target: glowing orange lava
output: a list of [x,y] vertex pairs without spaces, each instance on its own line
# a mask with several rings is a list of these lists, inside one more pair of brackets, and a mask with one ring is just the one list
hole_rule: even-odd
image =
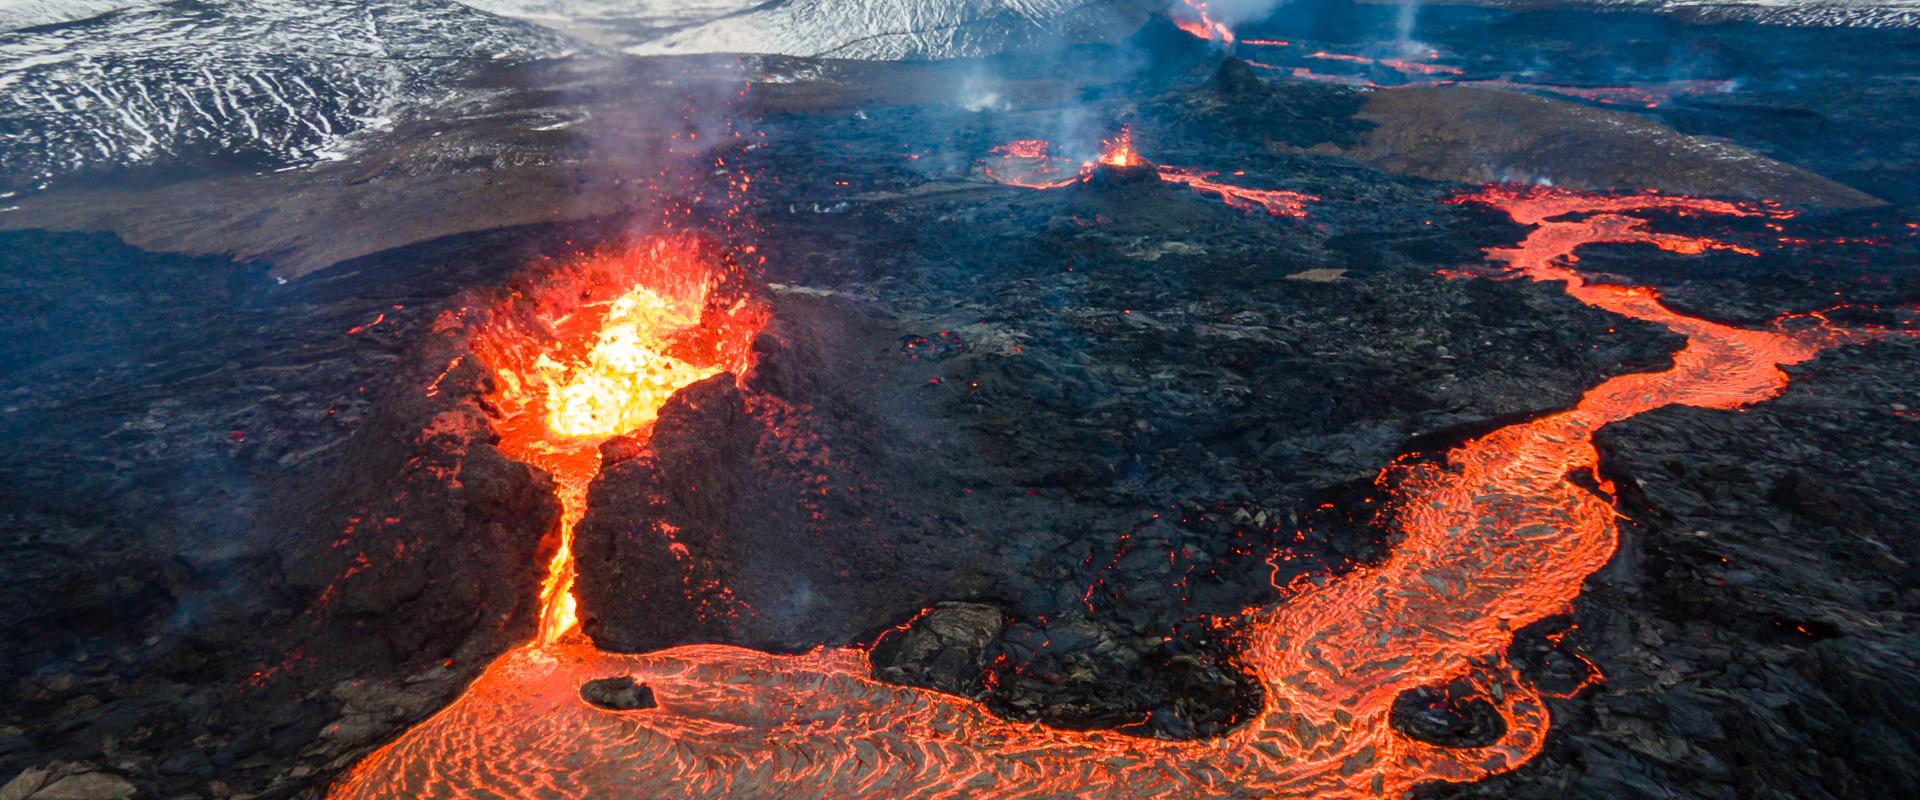
[[1397,60],[1379,60],[1353,55],[1316,52],[1309,55],[1310,58],[1348,61],[1366,64],[1379,64],[1405,73],[1432,74],[1464,74],[1463,70],[1454,67]]
[[1249,209],[1259,206],[1275,216],[1304,217],[1306,212],[1306,203],[1318,201],[1319,197],[1282,190],[1258,190],[1210,181],[1217,173],[1188,168],[1161,166],[1158,171],[1163,180],[1184,184],[1198,191],[1216,193],[1230,206]]
[[1182,5],[1169,8],[1170,17],[1177,28],[1200,39],[1218,42],[1229,47],[1234,41],[1234,35],[1228,27],[1211,16],[1207,3],[1195,0],[1182,0]]
[[[1588,391],[1575,409],[1500,430],[1450,451],[1445,463],[1390,467],[1401,542],[1387,562],[1298,593],[1278,608],[1248,609],[1242,665],[1262,681],[1264,708],[1250,723],[1214,741],[1171,742],[1006,722],[964,698],[874,682],[864,652],[851,648],[781,656],[722,646],[690,646],[641,656],[600,653],[574,639],[512,651],[490,667],[460,700],[359,765],[333,795],[342,798],[639,798],[778,797],[782,798],[1023,797],[1077,798],[1267,796],[1343,798],[1395,797],[1421,781],[1465,781],[1516,767],[1539,751],[1550,719],[1540,699],[1502,660],[1516,628],[1563,610],[1615,549],[1615,515],[1609,500],[1566,480],[1597,465],[1591,436],[1600,427],[1670,403],[1729,410],[1774,397],[1787,381],[1777,366],[1805,361],[1826,346],[1863,339],[1807,317],[1752,331],[1685,317],[1663,307],[1651,289],[1590,283],[1570,266],[1575,248],[1593,242],[1643,242],[1683,252],[1722,246],[1717,241],[1651,233],[1644,222],[1612,212],[1654,208],[1740,216],[1770,212],[1708,200],[1652,195],[1606,196],[1522,187],[1492,187],[1454,199],[1498,207],[1536,228],[1517,246],[1487,252],[1506,276],[1560,282],[1580,301],[1683,333],[1689,340],[1666,372],[1618,376]],[[1464,678],[1479,687],[1507,719],[1507,733],[1487,748],[1447,749],[1408,740],[1388,727],[1388,708],[1402,691]],[[608,712],[580,700],[583,681],[627,674],[651,686],[660,705],[654,709]],[[1551,221],[1575,211],[1596,214],[1576,221]]]
[[1033,188],[1056,188],[1080,181],[1092,168],[1091,162],[1076,165],[1069,159],[1052,157],[1052,145],[1045,140],[1017,140],[994,148],[989,152],[1000,156],[999,167],[982,166],[988,177],[1002,183]]
[[1136,151],[1132,142],[1130,129],[1123,128],[1120,134],[1116,139],[1103,142],[1103,150],[1098,163],[1118,167],[1130,167],[1145,166],[1150,163]]

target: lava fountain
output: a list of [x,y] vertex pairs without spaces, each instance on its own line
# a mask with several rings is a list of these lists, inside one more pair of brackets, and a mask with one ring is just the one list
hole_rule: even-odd
[[[1682,333],[1689,339],[1667,371],[1615,377],[1588,391],[1574,409],[1496,431],[1451,450],[1444,463],[1405,463],[1389,468],[1401,542],[1388,561],[1296,595],[1279,607],[1247,610],[1242,665],[1263,683],[1263,709],[1251,722],[1216,740],[1172,742],[1007,722],[967,699],[874,681],[864,652],[849,647],[789,657],[709,644],[640,655],[600,653],[574,636],[523,647],[501,657],[453,704],[360,764],[333,792],[338,798],[649,797],[891,798],[1038,797],[1076,798],[1262,796],[1345,798],[1397,796],[1421,782],[1470,780],[1514,768],[1539,751],[1550,720],[1539,694],[1503,660],[1514,630],[1565,608],[1616,547],[1615,513],[1609,498],[1567,479],[1597,469],[1592,436],[1599,427],[1672,403],[1728,410],[1775,397],[1787,382],[1778,366],[1806,361],[1828,346],[1867,339],[1804,316],[1753,331],[1686,317],[1661,305],[1651,289],[1589,282],[1571,267],[1576,247],[1594,242],[1641,242],[1684,253],[1728,246],[1714,240],[1656,233],[1619,212],[1644,208],[1739,216],[1778,212],[1708,200],[1650,195],[1609,196],[1522,187],[1489,187],[1451,200],[1488,204],[1536,227],[1518,247],[1489,250],[1494,276],[1560,282],[1579,301]],[[1490,699],[1507,724],[1499,740],[1482,748],[1446,748],[1410,740],[1389,727],[1389,708],[1403,691],[1462,680]],[[627,675],[652,687],[659,707],[613,712],[582,701],[581,683]],[[568,395],[596,357],[554,357],[577,366],[557,383],[538,370],[559,337],[527,345],[496,364],[534,368],[549,398]],[[548,323],[555,331],[590,324],[587,316],[559,316]],[[567,436],[549,432],[540,439],[564,450]],[[599,320],[625,319],[609,304]],[[598,349],[608,336],[577,339]]]

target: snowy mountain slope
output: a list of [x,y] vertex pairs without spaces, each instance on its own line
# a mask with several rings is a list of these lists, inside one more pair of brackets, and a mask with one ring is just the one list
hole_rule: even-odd
[[209,155],[272,168],[340,157],[354,136],[381,128],[404,111],[450,97],[459,82],[492,60],[566,55],[582,45],[547,29],[483,12],[448,0],[375,0],[371,2],[297,2],[293,0],[212,0],[207,2],[146,4],[94,16],[0,33],[0,187],[25,189],[72,170],[165,162]]
[[519,19],[550,27],[568,35],[603,46],[616,49],[659,38],[676,30],[699,25],[761,5],[766,0],[466,0],[466,4],[501,16]]
[[1157,4],[1069,0],[796,0],[769,3],[631,47],[626,51],[641,55],[740,52],[878,60],[918,60],[988,55],[1045,43],[1075,43],[1118,39],[1132,32]]
[[0,31],[10,31],[25,27],[47,25],[84,19],[112,11],[138,6],[151,5],[152,0],[0,0]]

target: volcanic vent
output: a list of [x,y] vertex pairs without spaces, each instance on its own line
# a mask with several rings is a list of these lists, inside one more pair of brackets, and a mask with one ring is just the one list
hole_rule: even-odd
[[560,538],[541,595],[540,643],[550,643],[574,627],[572,528],[585,512],[587,486],[601,469],[602,451],[637,447],[670,395],[689,384],[742,366],[762,311],[750,301],[739,267],[716,239],[699,234],[677,233],[609,244],[536,272],[487,309],[471,346],[475,355],[492,365],[499,384],[489,399],[503,419],[496,424],[502,453],[546,471],[554,479],[563,510]]
[[1214,180],[1219,173],[1198,168],[1157,165],[1146,159],[1136,147],[1131,129],[1123,128],[1115,138],[1101,142],[1099,156],[1076,163],[1052,143],[1041,139],[1018,140],[996,147],[992,152],[999,162],[982,165],[987,176],[1001,183],[1035,189],[1077,187],[1099,193],[1158,187],[1162,183],[1185,186],[1202,193],[1217,195],[1224,203],[1240,209],[1262,209],[1275,216],[1304,217],[1306,204],[1320,198],[1295,192],[1250,188]]

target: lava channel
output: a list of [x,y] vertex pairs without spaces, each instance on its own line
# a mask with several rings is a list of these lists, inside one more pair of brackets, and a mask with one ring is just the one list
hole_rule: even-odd
[[[358,765],[332,794],[339,798],[693,798],[726,797],[832,798],[975,797],[1141,798],[1252,796],[1347,798],[1398,796],[1420,782],[1470,780],[1514,768],[1539,751],[1550,720],[1540,697],[1502,661],[1516,628],[1567,609],[1586,577],[1608,561],[1616,544],[1615,511],[1607,499],[1566,479],[1598,465],[1591,435],[1601,426],[1672,403],[1728,410],[1776,397],[1788,381],[1778,366],[1806,361],[1826,347],[1869,338],[1832,327],[1816,316],[1785,320],[1766,330],[1741,329],[1682,316],[1661,305],[1650,289],[1589,282],[1569,266],[1577,246],[1598,242],[1643,242],[1684,253],[1726,246],[1714,240],[1652,233],[1644,221],[1613,213],[1641,208],[1738,215],[1777,213],[1714,201],[1652,195],[1606,196],[1533,188],[1491,187],[1453,199],[1497,207],[1535,228],[1519,246],[1488,251],[1501,276],[1560,282],[1580,301],[1687,335],[1669,370],[1615,377],[1587,392],[1575,409],[1498,430],[1448,452],[1445,464],[1402,464],[1393,487],[1402,542],[1385,563],[1302,592],[1276,608],[1248,609],[1242,664],[1263,682],[1263,709],[1250,723],[1216,740],[1173,742],[1008,722],[967,699],[872,680],[865,652],[848,647],[788,657],[711,644],[638,655],[600,653],[575,636],[515,649],[494,662],[456,702]],[[1407,739],[1388,726],[1389,710],[1400,693],[1462,680],[1475,686],[1505,720],[1505,734],[1485,748],[1444,748]],[[585,703],[579,689],[588,680],[628,675],[652,688],[659,707],[615,712]]]

